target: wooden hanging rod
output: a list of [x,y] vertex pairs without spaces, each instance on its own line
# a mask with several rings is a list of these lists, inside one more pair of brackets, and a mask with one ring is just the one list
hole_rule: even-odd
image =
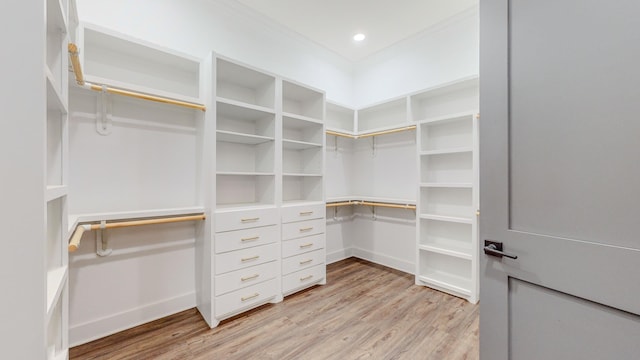
[[110,222],[103,225],[101,224],[79,224],[74,232],[68,245],[68,251],[72,252],[76,251],[80,244],[81,239],[84,232],[93,230],[108,229],[137,226],[146,225],[171,223],[180,222],[205,220],[206,216],[203,214],[199,214],[195,215],[177,216],[141,220],[119,221]]
[[131,97],[145,100],[180,106],[197,110],[206,111],[206,106],[199,104],[157,96],[132,91],[94,84],[85,81],[83,75],[81,65],[79,59],[79,54],[77,46],[72,43],[68,43],[68,50],[73,71],[78,85],[85,88],[96,91],[105,91],[109,93]]
[[370,137],[382,135],[395,133],[399,132],[415,130],[417,128],[416,124],[404,127],[386,130],[379,131],[357,135],[353,135],[334,131],[330,130],[325,130],[326,134],[331,135],[344,137],[348,138],[355,139]]
[[407,204],[390,203],[382,202],[378,202],[355,200],[351,200],[350,201],[327,203],[325,207],[335,207],[355,205],[360,205],[369,206],[390,208],[403,209],[408,209],[415,210],[417,205]]

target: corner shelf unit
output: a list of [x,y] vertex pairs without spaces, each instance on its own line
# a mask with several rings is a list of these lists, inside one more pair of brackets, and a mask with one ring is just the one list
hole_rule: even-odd
[[[418,117],[418,162],[419,172],[416,255],[416,284],[432,287],[466,299],[475,304],[478,299],[478,241],[477,237],[478,181],[478,165],[477,86],[477,78],[472,78],[412,95],[411,100],[412,114]],[[458,111],[472,109],[465,112]]]
[[46,279],[44,327],[46,331],[46,353],[48,359],[68,359],[69,277],[69,262],[66,244],[68,232],[67,227],[69,171],[68,167],[69,151],[69,114],[68,67],[67,44],[74,30],[75,16],[75,0],[45,0],[46,18],[46,58],[43,66],[44,82],[46,89],[46,181],[44,185],[46,221],[46,238],[44,239]]

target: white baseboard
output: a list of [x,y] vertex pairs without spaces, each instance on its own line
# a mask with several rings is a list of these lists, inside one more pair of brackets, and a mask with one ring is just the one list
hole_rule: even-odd
[[401,271],[411,274],[415,274],[415,264],[404,260],[389,256],[354,247],[351,249],[352,256],[378,264]]
[[133,309],[81,324],[70,324],[69,335],[69,343],[71,347],[83,344],[148,322],[192,308],[196,307],[196,296],[194,292],[142,306]]
[[352,248],[347,248],[329,253],[326,254],[326,264],[330,264],[338,261],[346,259],[353,256],[352,253]]

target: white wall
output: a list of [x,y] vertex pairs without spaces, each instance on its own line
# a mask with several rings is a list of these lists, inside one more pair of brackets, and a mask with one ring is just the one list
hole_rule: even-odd
[[479,59],[478,10],[476,6],[423,32],[394,45],[357,63],[355,70],[355,107],[360,108],[367,105],[434,86],[479,73]]
[[223,55],[267,71],[278,74],[326,91],[328,98],[344,103],[350,104],[354,101],[352,64],[348,60],[305,39],[299,35],[260,16],[248,8],[234,1],[225,0],[78,0],[79,20],[96,24],[110,29],[191,55],[203,58],[212,50]]

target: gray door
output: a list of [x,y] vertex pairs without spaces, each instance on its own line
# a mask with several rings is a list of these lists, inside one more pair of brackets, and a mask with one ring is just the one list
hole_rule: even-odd
[[640,19],[640,0],[480,0],[481,46],[480,193],[481,197],[480,243],[487,239],[502,242],[504,252],[517,255],[517,259],[480,254],[480,353],[483,360],[530,359],[640,359]]

